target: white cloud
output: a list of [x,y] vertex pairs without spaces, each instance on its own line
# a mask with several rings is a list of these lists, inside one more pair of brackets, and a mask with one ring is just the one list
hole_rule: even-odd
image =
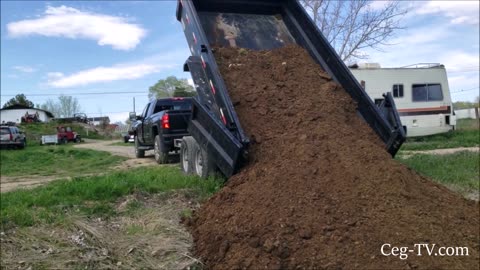
[[47,72],[47,77],[51,80],[58,79],[64,76],[64,74],[60,72],[49,72],[48,74]]
[[12,37],[21,37],[33,35],[38,35],[50,37],[61,37],[73,39],[81,38],[95,40],[101,46],[109,45],[118,50],[130,50],[136,47],[140,42],[142,38],[146,35],[146,31],[141,26],[127,22],[126,18],[82,11],[63,5],[59,7],[48,7],[42,17],[35,19],[31,19],[14,22],[7,24],[7,28],[8,34]]
[[120,80],[128,80],[137,79],[153,73],[159,72],[162,66],[146,64],[135,64],[133,65],[125,65],[109,67],[98,67],[82,71],[66,76],[58,72],[49,73],[47,76],[49,77],[48,85],[58,88],[62,88],[87,85],[93,83],[108,82]]
[[32,67],[28,66],[15,66],[12,68],[21,72],[28,73],[32,73],[36,71],[36,69]]
[[479,24],[480,1],[429,1],[425,2],[415,8],[415,13],[423,15],[426,14],[442,14],[447,17],[451,19],[451,24]]
[[480,62],[478,54],[472,54],[461,51],[449,51],[444,53],[439,56],[439,61],[445,64],[446,69],[450,72],[466,72],[479,71]]
[[134,62],[121,63],[107,67],[101,66],[79,71],[72,74],[67,74],[60,72],[51,72],[47,73],[47,85],[51,87],[60,88],[65,88],[79,86],[83,86],[98,83],[103,83],[124,80],[131,80],[138,79],[151,74],[168,71],[175,72],[181,71],[181,67],[184,59],[188,58],[189,51],[185,49],[175,49],[159,54],[152,55]]

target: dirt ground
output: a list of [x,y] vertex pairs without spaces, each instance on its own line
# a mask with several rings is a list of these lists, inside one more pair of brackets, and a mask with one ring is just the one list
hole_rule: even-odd
[[478,147],[460,147],[456,148],[452,148],[440,149],[430,150],[410,151],[400,151],[402,152],[398,153],[402,155],[402,157],[407,158],[415,154],[419,154],[438,155],[444,155],[453,154],[459,152],[465,151],[477,153],[480,152],[480,148]]
[[[167,194],[157,194],[153,195],[138,193],[119,199],[115,204],[116,215],[107,219],[71,214],[62,224],[40,225],[23,228],[15,228],[0,232],[1,258],[1,268],[10,269],[186,269],[190,266],[202,264],[189,253],[193,242],[191,236],[180,222],[181,218],[187,215],[199,207],[198,199],[187,191],[180,190]],[[74,146],[80,148],[98,150],[130,158],[119,165],[112,167],[112,171],[142,166],[158,166],[149,150],[145,159],[135,159],[133,147],[112,145],[112,141],[87,140],[87,142]],[[20,187],[34,187],[58,179],[53,177],[43,177],[1,178],[1,191],[5,192]]]
[[200,264],[190,253],[192,242],[191,236],[180,223],[181,216],[199,207],[198,203],[186,192],[179,191],[168,195],[164,194],[150,195],[137,193],[123,198],[116,203],[116,209],[119,214],[114,217],[107,219],[73,216],[66,219],[62,225],[42,225],[0,232],[1,256],[1,262],[2,268],[9,269],[185,269],[190,265]]
[[[112,145],[113,141],[91,140],[86,138],[85,142],[74,146],[75,148],[89,149],[109,152],[114,155],[130,158],[111,168],[114,170],[120,170],[146,166],[158,165],[155,161],[153,155],[153,151],[147,151],[145,158],[139,159],[135,158],[135,154],[133,145],[127,146]],[[69,177],[43,176],[26,176],[16,177],[0,176],[0,192],[7,192],[19,188],[32,188],[59,179],[69,179]],[[85,174],[81,176],[87,176],[93,174]]]
[[[210,269],[422,269],[479,269],[479,202],[470,201],[410,169],[392,158],[384,149],[384,144],[367,124],[357,115],[357,103],[316,64],[306,51],[299,47],[288,46],[270,51],[256,51],[221,48],[216,50],[215,56],[243,128],[251,138],[252,144],[249,150],[249,164],[241,171],[230,178],[226,186],[203,204],[189,224],[195,243],[195,253]],[[465,246],[469,248],[469,256],[442,257],[409,255],[408,259],[402,260],[395,256],[382,256],[381,246],[386,243],[413,248],[416,243],[429,243],[438,246]]]

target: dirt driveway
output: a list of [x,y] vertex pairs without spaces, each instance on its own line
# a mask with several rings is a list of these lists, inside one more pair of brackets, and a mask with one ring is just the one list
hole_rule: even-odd
[[[153,155],[153,151],[147,151],[144,159],[136,159],[133,145],[126,146],[112,145],[116,141],[106,141],[85,139],[86,142],[73,146],[79,148],[110,152],[113,155],[126,157],[129,158],[111,169],[118,170],[127,169],[145,166],[151,166],[158,165],[155,161]],[[0,191],[3,193],[19,188],[30,188],[38,186],[55,180],[69,178],[64,176],[60,177],[54,175],[52,176],[26,176],[14,177],[0,176]],[[84,176],[93,175],[91,174],[85,174]]]
[[464,151],[478,153],[480,149],[477,145],[477,147],[462,147],[454,148],[438,149],[432,150],[412,151],[409,150],[405,151],[401,151],[400,154],[401,154],[403,158],[408,158],[416,154],[440,155],[446,155]]
[[133,144],[129,143],[128,145],[124,146],[116,145],[112,145],[117,141],[107,141],[86,139],[85,138],[85,142],[74,146],[74,147],[79,148],[95,150],[109,152],[113,155],[122,156],[130,159],[126,161],[134,166],[142,165],[151,165],[156,164],[155,159],[154,161],[153,151],[146,151],[145,158],[141,159],[136,158]]

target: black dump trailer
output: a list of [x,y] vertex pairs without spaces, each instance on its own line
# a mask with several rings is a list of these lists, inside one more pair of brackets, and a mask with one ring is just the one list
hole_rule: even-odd
[[394,156],[405,139],[405,133],[402,126],[391,93],[384,94],[384,100],[377,105],[373,103],[349,70],[297,0],[179,0],[177,4],[176,17],[181,22],[191,53],[184,66],[184,70],[191,73],[198,95],[193,100],[192,117],[188,127],[191,136],[182,141],[181,161],[183,170],[204,176],[215,167],[228,177],[238,172],[247,159],[249,140],[242,128],[226,89],[226,85],[220,73],[211,48],[217,46],[235,47],[260,50],[270,50],[290,44],[296,44],[307,50],[311,56],[335,81],[341,85],[358,104],[358,113],[369,125],[383,141],[388,152]]

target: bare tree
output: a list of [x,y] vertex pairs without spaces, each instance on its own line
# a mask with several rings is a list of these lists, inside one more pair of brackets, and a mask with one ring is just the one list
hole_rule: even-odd
[[361,50],[367,48],[379,49],[379,45],[388,45],[387,40],[398,30],[403,28],[401,25],[401,18],[407,13],[407,9],[401,7],[400,1],[381,1],[385,5],[379,8],[376,2],[377,8],[371,5],[377,1],[364,0],[346,1],[330,0],[300,0],[305,8],[324,35],[344,61],[349,61],[353,58],[362,59],[369,57],[361,52]]
[[74,98],[71,96],[66,96],[62,95],[58,97],[58,101],[55,101],[51,99],[49,99],[43,104],[40,107],[45,110],[52,112],[55,116],[56,117],[72,117],[73,115],[81,110],[81,108],[77,99],[78,98]]

